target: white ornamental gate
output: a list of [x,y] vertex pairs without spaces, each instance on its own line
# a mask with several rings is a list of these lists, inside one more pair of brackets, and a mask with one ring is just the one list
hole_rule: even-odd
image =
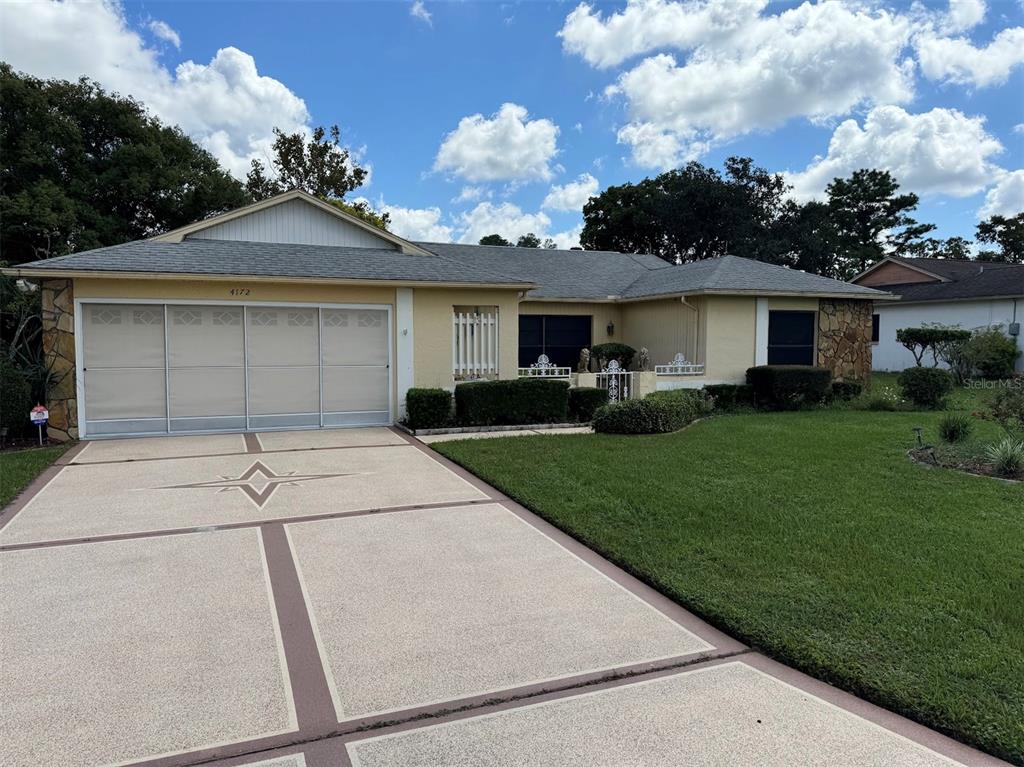
[[616,402],[632,398],[634,390],[633,373],[622,368],[617,360],[608,361],[607,367],[597,374],[597,386],[608,390],[609,402]]

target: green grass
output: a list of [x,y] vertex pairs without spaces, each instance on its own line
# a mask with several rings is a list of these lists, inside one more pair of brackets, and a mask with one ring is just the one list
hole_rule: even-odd
[[[436,448],[720,628],[795,667],[1011,761],[1024,761],[1024,486],[913,464],[905,456],[919,424],[934,441],[939,413],[823,411],[722,416],[674,434],[638,437],[562,435],[438,443]],[[1000,432],[992,423],[978,422],[978,436],[993,440]]]
[[36,477],[56,460],[68,448],[64,446],[57,446],[0,452],[0,510],[8,504]]

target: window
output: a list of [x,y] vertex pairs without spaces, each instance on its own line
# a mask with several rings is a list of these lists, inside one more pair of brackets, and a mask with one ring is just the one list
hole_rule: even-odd
[[526,367],[535,362],[541,354],[545,354],[555,366],[575,368],[578,362],[581,349],[590,347],[592,340],[592,315],[567,316],[561,315],[525,315],[521,314],[519,318],[519,366]]
[[878,343],[880,336],[880,315],[876,313],[872,315],[872,320],[871,343]]
[[768,345],[768,364],[783,365],[813,365],[815,361],[815,311],[769,311]]

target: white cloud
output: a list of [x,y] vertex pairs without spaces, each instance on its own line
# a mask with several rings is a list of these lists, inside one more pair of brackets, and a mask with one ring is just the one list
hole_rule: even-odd
[[478,201],[485,197],[490,197],[492,193],[483,186],[474,186],[468,185],[461,188],[459,195],[451,200],[455,204]]
[[987,193],[983,204],[978,213],[979,218],[984,220],[993,215],[1013,216],[1024,211],[1024,169],[1002,173],[995,184]]
[[986,47],[979,48],[963,37],[956,38],[940,37],[930,34],[920,35],[915,44],[922,72],[928,79],[963,85],[986,87],[1004,84],[1014,67],[1024,64],[1024,26],[1001,30]]
[[556,244],[559,249],[570,249],[575,247],[579,247],[583,225],[579,224],[571,229],[551,235],[549,236]]
[[150,21],[147,25],[149,29],[157,38],[169,43],[180,50],[181,44],[180,34],[164,21],[155,19]]
[[1000,142],[986,131],[984,117],[969,117],[956,110],[939,108],[920,114],[912,114],[895,105],[872,108],[861,127],[854,118],[841,123],[833,133],[826,156],[817,158],[802,172],[787,174],[787,179],[794,187],[794,196],[803,199],[822,195],[827,184],[835,177],[844,177],[861,168],[889,169],[903,189],[921,194],[943,194],[961,197],[977,193],[988,186],[1000,171],[990,159],[1004,150]]
[[482,202],[471,210],[460,215],[459,226],[461,231],[459,242],[476,244],[482,237],[496,232],[514,243],[521,235],[532,232],[543,238],[551,223],[550,217],[541,212],[534,214],[524,212],[517,206],[508,202],[497,204]]
[[667,47],[686,49],[717,39],[726,39],[738,32],[755,18],[767,4],[767,0],[725,0],[721,2],[690,0],[675,2],[668,0],[628,0],[625,10],[606,17],[586,3],[582,3],[567,17],[559,35],[567,52],[578,54],[594,67],[605,68],[615,66],[634,56]]
[[455,130],[446,135],[439,149],[434,165],[434,170],[448,172],[472,182],[508,180],[549,180],[553,173],[550,163],[557,153],[556,140],[560,129],[549,119],[530,120],[526,107],[507,102],[490,118],[477,114],[462,118]]
[[1013,132],[1017,134],[1024,135],[1024,123],[1020,123],[1013,126]]
[[[701,154],[713,146],[751,132],[779,127],[791,118],[806,117],[818,121],[844,115],[863,105],[903,103],[913,97],[913,63],[901,56],[910,38],[911,26],[907,19],[881,11],[870,11],[831,0],[815,5],[806,4],[774,15],[753,15],[751,5],[743,15],[735,13],[736,4],[724,3],[721,8],[733,9],[728,34],[714,34],[678,40],[676,47],[693,50],[682,64],[673,53],[653,55],[619,76],[615,84],[606,89],[606,95],[624,97],[629,122],[618,131],[619,141],[632,147],[634,161],[641,166],[665,168]],[[631,2],[625,13],[662,13],[667,6],[685,7],[688,12],[710,13],[720,5],[718,3]]]
[[580,211],[589,199],[597,194],[599,184],[597,179],[589,173],[583,173],[575,181],[562,185],[553,185],[541,204],[541,208],[563,211]]
[[424,22],[429,26],[432,26],[432,16],[428,10],[426,9],[422,0],[415,0],[410,7],[410,15],[414,18],[418,19]]
[[451,242],[454,228],[441,223],[442,213],[439,207],[432,207],[417,209],[383,204],[381,210],[389,214],[391,221],[390,230],[401,237],[411,240],[437,242]]
[[940,22],[940,26],[943,32],[950,33],[962,32],[973,28],[984,20],[987,10],[985,0],[949,0],[948,10]]
[[16,69],[39,77],[75,80],[86,74],[108,90],[136,97],[165,122],[178,125],[208,150],[233,174],[243,177],[252,158],[267,159],[273,139],[272,128],[277,126],[288,132],[308,132],[309,114],[304,102],[281,82],[260,74],[252,56],[234,47],[221,48],[207,65],[185,60],[172,73],[158,61],[159,52],[144,42],[139,33],[129,27],[121,6],[113,2],[37,2],[13,4],[0,2],[0,57]]

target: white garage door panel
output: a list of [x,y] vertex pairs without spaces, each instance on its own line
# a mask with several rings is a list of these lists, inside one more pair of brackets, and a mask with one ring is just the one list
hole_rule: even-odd
[[203,368],[171,369],[169,374],[170,382],[170,412],[172,418],[186,418],[204,416],[245,416],[245,370],[240,367],[205,367]]
[[166,419],[165,375],[163,370],[141,369],[102,369],[91,368],[86,372],[87,392],[87,416],[89,421],[149,418]]
[[325,413],[362,412],[370,411],[387,413],[388,407],[388,368],[333,367],[324,369],[324,392],[323,405]]
[[317,367],[264,367],[249,370],[249,402],[251,415],[269,415],[311,413],[319,413],[319,371]]
[[83,351],[87,368],[158,368],[162,370],[164,366],[164,342],[163,309],[161,305],[86,304],[83,313]]
[[390,421],[390,337],[389,310],[370,307],[315,307],[161,304],[97,304],[86,302],[81,305],[83,374],[86,436],[380,424]]
[[251,368],[267,366],[278,367],[309,365],[318,366],[317,309],[300,308],[252,307],[247,310],[248,320],[248,363]]
[[322,317],[323,326],[321,335],[323,365],[377,365],[386,366],[388,362],[388,333],[387,312],[383,310],[361,309],[324,309]]

